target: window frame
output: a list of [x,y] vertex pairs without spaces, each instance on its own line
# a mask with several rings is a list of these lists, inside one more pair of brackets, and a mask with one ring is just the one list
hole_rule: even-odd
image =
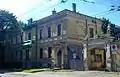
[[51,38],[51,27],[48,27],[48,38]]
[[43,29],[40,29],[39,32],[39,38],[40,40],[43,39],[42,32],[43,34]]
[[62,26],[63,25],[59,24],[57,26],[57,36],[63,35],[62,34]]
[[28,40],[31,40],[32,39],[32,35],[30,31],[28,34]]
[[39,55],[40,53],[39,58],[42,59],[43,57],[43,48],[40,48],[40,52]]
[[[96,59],[93,59],[97,62],[102,62],[102,55],[100,54],[95,54],[94,58]],[[99,61],[98,59],[99,56]]]
[[48,58],[52,58],[51,53],[52,55],[52,47],[48,47]]
[[[94,36],[94,28],[89,28],[89,29],[90,36],[88,37],[93,38]],[[91,33],[92,33],[92,34],[91,35]]]

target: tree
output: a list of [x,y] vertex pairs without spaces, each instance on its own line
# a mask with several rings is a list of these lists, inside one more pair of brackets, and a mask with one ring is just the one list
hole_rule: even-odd
[[103,32],[103,34],[107,34],[108,26],[109,24],[110,26],[110,35],[114,37],[115,35],[115,24],[112,24],[108,19],[104,18],[102,18],[102,27],[101,28]]
[[28,25],[22,21],[18,21],[19,26],[22,28],[26,27]]
[[113,36],[114,38],[115,34],[115,24],[110,24],[110,32],[111,36]]
[[13,13],[9,13],[9,11],[1,10],[0,11],[0,36],[2,36],[0,39],[0,41],[4,41],[5,39],[5,35],[9,32],[13,32],[17,27],[18,29],[18,23],[15,16],[14,17]]
[[110,21],[105,18],[100,19],[102,20],[102,24],[101,28],[103,32],[103,34],[106,34],[107,32],[107,28],[110,23]]
[[[4,63],[4,58],[5,52],[4,51],[6,50],[4,50],[6,46],[4,46],[4,45],[8,45],[3,42],[6,40],[6,36],[8,35],[12,35],[10,34],[14,33],[15,30],[18,30],[19,26],[15,16],[14,17],[13,13],[9,13],[9,11],[1,10],[0,11],[0,60],[1,64],[0,62],[1,65],[0,66],[3,67]],[[9,37],[8,37],[9,39],[11,38]],[[5,44],[3,44],[3,43],[4,43]]]

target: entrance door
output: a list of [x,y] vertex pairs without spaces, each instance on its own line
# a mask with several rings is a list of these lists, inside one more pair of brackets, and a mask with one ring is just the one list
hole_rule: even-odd
[[90,54],[91,58],[91,67],[89,68],[93,69],[96,69],[105,68],[106,64],[106,53],[104,49],[96,49],[92,51],[91,52],[91,56]]
[[57,54],[57,56],[58,68],[61,68],[62,60],[62,51],[60,49]]

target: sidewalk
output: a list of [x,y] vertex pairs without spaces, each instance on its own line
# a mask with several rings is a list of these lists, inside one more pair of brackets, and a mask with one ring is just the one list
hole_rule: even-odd
[[16,75],[24,75],[24,76],[33,74],[34,73],[30,73],[20,72],[10,72],[7,74]]

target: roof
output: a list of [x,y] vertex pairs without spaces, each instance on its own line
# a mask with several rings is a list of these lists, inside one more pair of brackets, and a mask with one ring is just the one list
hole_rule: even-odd
[[65,9],[53,15],[48,16],[41,19],[40,20],[36,20],[36,22],[38,22],[42,23],[42,22],[50,20],[58,16],[67,15],[68,14],[72,14],[80,16],[84,16],[86,19],[86,17],[99,20],[100,22],[101,20],[100,19],[86,15],[81,13],[72,11],[67,9]]
[[85,17],[86,19],[86,17],[99,20],[100,22],[101,20],[100,19],[93,17],[83,14],[79,13],[80,12],[76,12],[66,9],[65,9],[61,11],[56,13],[57,14],[51,15],[50,15],[41,19],[35,21],[32,23],[34,24],[27,26],[23,29],[25,30],[28,29],[26,30],[33,28],[31,27],[35,27],[35,25],[32,25],[35,24],[37,23],[38,24],[43,24],[47,22],[52,20],[53,19],[60,17],[65,16],[68,14],[71,14]]

